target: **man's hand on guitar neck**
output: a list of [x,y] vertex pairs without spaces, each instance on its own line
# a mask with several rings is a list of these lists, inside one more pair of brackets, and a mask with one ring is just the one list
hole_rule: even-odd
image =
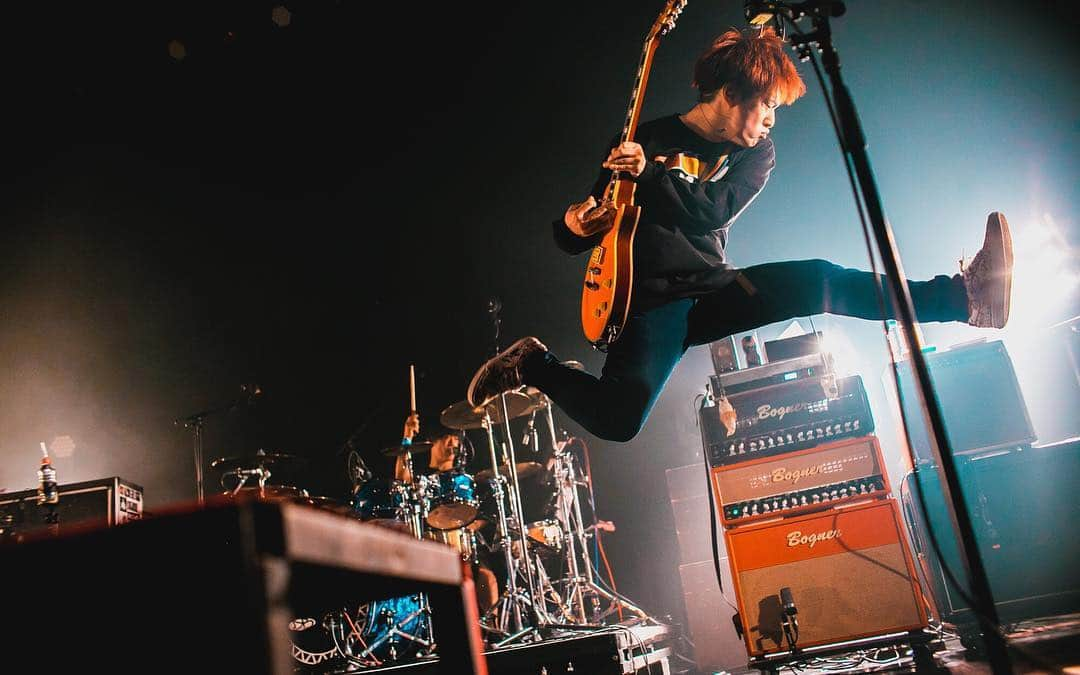
[[571,232],[580,237],[588,237],[605,232],[611,228],[614,223],[615,207],[613,203],[606,201],[598,206],[594,197],[590,196],[586,201],[570,205],[564,216],[564,223]]
[[628,174],[634,177],[640,176],[647,164],[643,146],[635,142],[627,141],[612,148],[606,161],[602,163],[603,168]]

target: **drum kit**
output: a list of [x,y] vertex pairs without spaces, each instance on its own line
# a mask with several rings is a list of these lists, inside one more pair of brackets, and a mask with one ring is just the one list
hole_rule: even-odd
[[[560,439],[553,420],[551,401],[536,388],[521,388],[476,408],[462,401],[445,408],[440,415],[440,424],[467,439],[467,431],[480,430],[486,439],[488,467],[470,475],[465,469],[467,455],[459,454],[452,469],[425,476],[413,473],[413,456],[430,451],[432,445],[415,443],[383,449],[383,455],[403,458],[412,482],[368,478],[357,483],[352,507],[362,520],[405,531],[416,537],[433,539],[454,547],[466,561],[482,564],[481,553],[491,556],[505,569],[501,593],[481,619],[481,627],[495,649],[520,641],[535,641],[555,631],[598,628],[611,612],[626,610],[644,619],[646,612],[595,584],[588,540],[593,534],[582,518],[580,489],[592,490],[580,469],[571,438]],[[518,461],[509,422],[528,416],[524,442],[546,462]],[[540,426],[546,426],[550,452],[541,452]],[[490,527],[493,531],[486,539],[481,532]]]
[[[591,485],[581,470],[573,439],[556,431],[550,399],[537,389],[523,387],[476,408],[462,400],[442,410],[439,420],[442,426],[457,433],[464,449],[473,447],[467,432],[480,430],[486,440],[486,457],[476,458],[489,467],[472,474],[466,470],[472,452],[456,452],[452,468],[425,475],[414,471],[414,457],[431,452],[436,443],[419,441],[383,448],[378,454],[403,464],[408,481],[375,477],[356,448],[350,451],[346,471],[354,487],[347,505],[288,485],[275,485],[271,480],[274,472],[287,472],[305,461],[293,455],[261,452],[249,458],[218,458],[209,466],[222,472],[221,485],[227,495],[300,502],[336,511],[359,520],[453,547],[467,563],[504,570],[500,594],[493,590],[480,625],[491,648],[501,648],[517,642],[534,642],[552,635],[603,627],[606,616],[626,610],[645,620],[647,613],[596,583],[588,542],[595,532],[583,522],[581,491],[586,489],[585,504],[591,504]],[[289,623],[294,659],[311,667],[342,662],[351,669],[364,669],[432,656],[436,649],[427,597],[419,594],[363,603],[331,610],[320,619],[298,618]],[[523,444],[542,461],[518,461],[510,422],[528,416]],[[546,428],[547,452],[541,449],[541,426]]]

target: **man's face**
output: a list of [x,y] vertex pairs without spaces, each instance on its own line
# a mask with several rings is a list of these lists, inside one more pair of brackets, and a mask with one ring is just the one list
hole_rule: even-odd
[[430,466],[435,467],[452,463],[460,450],[460,438],[456,435],[446,435],[436,440],[433,444],[431,452],[431,461]]
[[776,109],[779,104],[779,97],[774,94],[741,104],[735,106],[733,119],[735,120],[732,141],[745,147],[753,147],[767,136],[775,123]]

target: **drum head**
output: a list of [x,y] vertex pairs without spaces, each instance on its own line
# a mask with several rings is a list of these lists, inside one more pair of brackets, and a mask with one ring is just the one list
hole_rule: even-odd
[[332,660],[338,653],[331,636],[320,618],[310,617],[299,617],[289,621],[287,629],[291,644],[291,654],[295,661],[306,666],[318,666]]

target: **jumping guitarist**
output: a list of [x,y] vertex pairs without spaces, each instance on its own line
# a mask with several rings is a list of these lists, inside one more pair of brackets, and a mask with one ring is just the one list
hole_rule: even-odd
[[[672,370],[688,348],[785,319],[825,312],[874,320],[895,317],[890,305],[882,317],[873,274],[818,260],[775,262],[739,269],[730,266],[724,251],[734,222],[762,191],[776,162],[771,134],[779,106],[794,103],[806,88],[774,30],[726,31],[707,48],[693,67],[699,102],[687,111],[641,123],[632,141],[619,140],[608,151],[592,193],[584,201],[571,205],[554,225],[556,243],[569,254],[592,250],[612,225],[618,208],[604,199],[613,171],[633,181],[635,204],[641,207],[633,243],[633,279],[628,314],[615,339],[606,343],[606,361],[600,378],[564,365],[535,337],[522,338],[481,366],[470,382],[466,398],[475,405],[526,383],[543,391],[566,413],[598,437],[624,442],[637,435]],[[908,283],[919,322],[965,321],[976,326],[1003,328],[1008,317],[1012,266],[1011,240],[1004,215],[994,212],[988,218],[983,247],[959,274]]]

